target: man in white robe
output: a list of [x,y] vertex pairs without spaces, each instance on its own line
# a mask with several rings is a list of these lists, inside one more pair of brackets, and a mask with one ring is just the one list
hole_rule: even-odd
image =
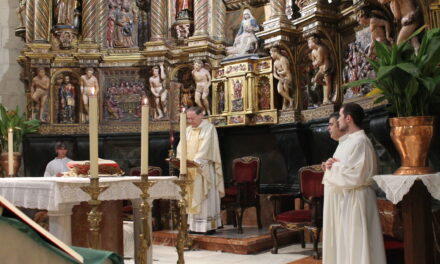
[[47,164],[46,169],[44,173],[44,177],[58,177],[62,176],[62,172],[65,172],[69,170],[69,169],[66,164],[72,160],[67,157],[67,154],[68,150],[65,143],[61,142],[57,142],[55,148],[55,149],[57,156],[51,161]]
[[[224,196],[224,186],[221,160],[217,132],[214,126],[208,121],[204,119],[204,109],[200,107],[192,107],[187,110],[187,120],[189,125],[186,132],[187,146],[187,159],[194,161],[199,165],[197,168],[188,168],[188,176],[193,182],[188,191],[188,215],[189,231],[200,233],[212,234],[221,225],[220,208],[220,198]],[[180,157],[180,142],[177,151],[177,156]]]
[[348,103],[341,108],[338,123],[341,130],[346,131],[346,135],[339,139],[339,144],[333,157],[326,161],[326,169],[323,181],[325,187],[324,206],[323,241],[323,263],[328,264],[386,264],[384,246],[375,193],[371,186],[373,182],[372,176],[376,174],[377,168],[376,156],[372,144],[361,128],[362,120],[364,116],[363,108],[354,103]]

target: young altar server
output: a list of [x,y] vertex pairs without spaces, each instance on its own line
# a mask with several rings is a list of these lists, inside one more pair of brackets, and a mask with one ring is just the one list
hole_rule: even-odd
[[72,160],[67,157],[68,150],[66,144],[63,142],[57,142],[55,146],[55,151],[57,155],[54,159],[47,164],[46,169],[44,173],[44,177],[58,177],[62,176],[62,172],[65,172],[69,170],[66,164]]

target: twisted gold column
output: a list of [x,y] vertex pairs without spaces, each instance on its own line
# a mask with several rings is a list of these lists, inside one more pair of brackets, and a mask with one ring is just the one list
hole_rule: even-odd
[[151,41],[163,41],[165,35],[166,9],[165,10],[166,5],[165,0],[154,0],[156,1],[151,1]]
[[[98,6],[98,1],[96,0],[84,0],[83,2],[82,21],[82,34],[83,42],[88,43],[95,43],[96,41],[97,23],[98,19],[96,10]],[[103,2],[105,1],[100,1]]]
[[33,41],[34,39],[34,12],[34,0],[27,0],[26,7],[25,28],[26,26],[26,43],[29,43]]
[[286,13],[285,15],[286,5],[286,0],[270,0],[271,11],[271,15],[270,19],[279,18],[284,17],[282,18],[287,18]]
[[[35,9],[34,18],[34,39],[32,39],[36,42],[40,42],[47,43],[49,39],[49,21],[50,15],[49,0],[35,0],[34,5]],[[29,28],[29,30],[33,30],[31,29]]]
[[209,5],[208,0],[195,0],[194,5],[194,25],[195,29],[194,36],[198,36],[207,35],[208,33],[208,23],[209,9]]

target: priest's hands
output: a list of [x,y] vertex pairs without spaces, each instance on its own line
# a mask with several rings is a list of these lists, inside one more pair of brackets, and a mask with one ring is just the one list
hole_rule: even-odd
[[329,158],[325,163],[325,170],[330,170],[332,167],[333,163],[338,162],[339,160],[335,158]]

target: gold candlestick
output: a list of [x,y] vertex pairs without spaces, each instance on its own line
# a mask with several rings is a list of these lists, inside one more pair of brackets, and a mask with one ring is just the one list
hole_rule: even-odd
[[102,203],[98,199],[99,195],[106,190],[108,186],[99,187],[99,177],[90,177],[90,185],[81,187],[82,190],[87,193],[91,196],[91,200],[88,201],[88,204],[93,208],[87,214],[87,218],[89,225],[90,236],[89,237],[89,246],[94,249],[101,249],[100,223],[102,219],[102,212],[98,211],[98,206]]
[[139,237],[140,238],[139,242],[139,246],[136,258],[138,264],[147,264],[147,250],[151,245],[151,241],[150,237],[151,237],[150,225],[151,219],[149,218],[151,209],[148,199],[150,198],[149,189],[156,183],[148,179],[148,174],[141,174],[141,182],[133,182],[142,192],[140,196],[142,201],[139,210],[141,214],[141,231]]
[[177,238],[176,248],[178,253],[178,259],[177,264],[185,264],[184,257],[184,251],[185,247],[192,247],[192,242],[188,236],[187,217],[187,211],[188,203],[186,195],[187,193],[187,188],[193,181],[186,178],[186,174],[180,174],[179,179],[173,182],[180,187],[180,194],[181,198],[178,204],[179,204],[180,224],[178,233]]

